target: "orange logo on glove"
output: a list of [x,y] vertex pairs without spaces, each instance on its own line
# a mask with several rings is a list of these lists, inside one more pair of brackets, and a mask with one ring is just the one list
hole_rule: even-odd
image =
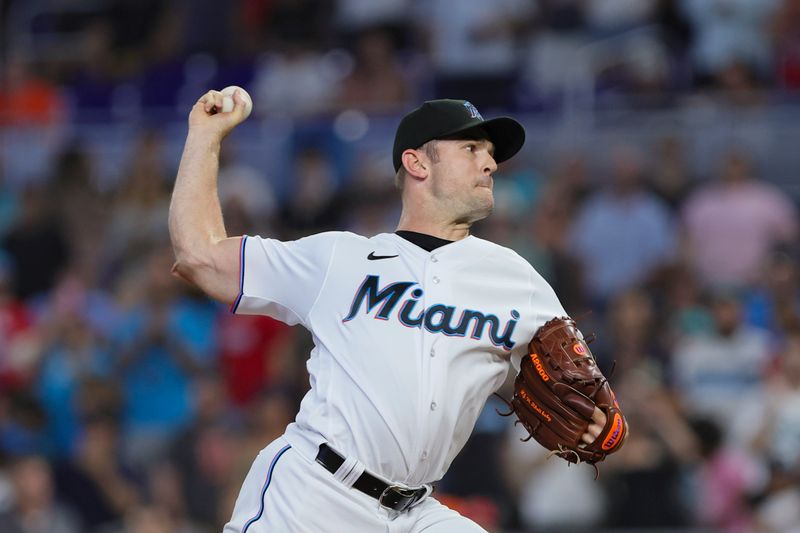
[[604,451],[608,451],[614,448],[620,441],[623,431],[623,424],[622,419],[619,413],[615,413],[612,425],[612,429],[603,442],[601,447]]
[[587,353],[587,351],[585,347],[582,343],[578,342],[573,345],[573,350],[577,355],[581,356],[585,356]]
[[523,388],[520,392],[520,396],[537,412],[548,422],[552,422],[552,418],[550,414],[545,411],[534,402]]
[[544,369],[542,364],[539,359],[536,353],[531,353],[530,356],[536,369],[542,380],[546,382],[550,380],[550,378]]

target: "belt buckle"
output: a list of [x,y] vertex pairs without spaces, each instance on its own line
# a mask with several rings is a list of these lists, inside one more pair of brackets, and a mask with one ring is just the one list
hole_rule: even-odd
[[411,489],[395,485],[388,485],[381,494],[378,500],[381,505],[387,508],[400,512],[404,511],[419,499],[419,495],[425,489]]

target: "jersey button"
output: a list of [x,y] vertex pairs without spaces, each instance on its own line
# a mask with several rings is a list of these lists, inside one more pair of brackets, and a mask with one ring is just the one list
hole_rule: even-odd
[[435,357],[435,348],[431,348],[430,353],[430,357]]
[[426,460],[428,457],[428,453],[427,451],[423,451],[421,455],[421,459],[424,460]]
[[438,284],[440,281],[441,280],[437,277],[435,275],[432,279],[432,281],[434,284]]
[[438,262],[438,258],[436,256],[432,256],[431,258],[431,262],[436,263]]
[[436,410],[437,406],[437,403],[435,402],[431,402],[430,407],[431,411]]

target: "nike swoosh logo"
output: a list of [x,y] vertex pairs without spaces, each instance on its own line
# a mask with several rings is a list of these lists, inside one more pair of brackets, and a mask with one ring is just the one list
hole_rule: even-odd
[[376,256],[374,252],[371,252],[367,257],[368,260],[377,260],[393,258],[398,257],[398,255],[377,255]]

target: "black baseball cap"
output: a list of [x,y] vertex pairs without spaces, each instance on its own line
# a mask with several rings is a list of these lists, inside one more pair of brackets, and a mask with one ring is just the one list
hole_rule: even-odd
[[429,141],[454,136],[479,127],[485,130],[495,148],[494,159],[498,163],[508,160],[520,150],[525,141],[525,130],[520,123],[509,117],[501,117],[484,120],[476,107],[466,100],[448,99],[441,99],[427,101],[403,117],[397,129],[393,149],[393,163],[396,172],[402,167],[401,157],[404,150],[418,148]]

